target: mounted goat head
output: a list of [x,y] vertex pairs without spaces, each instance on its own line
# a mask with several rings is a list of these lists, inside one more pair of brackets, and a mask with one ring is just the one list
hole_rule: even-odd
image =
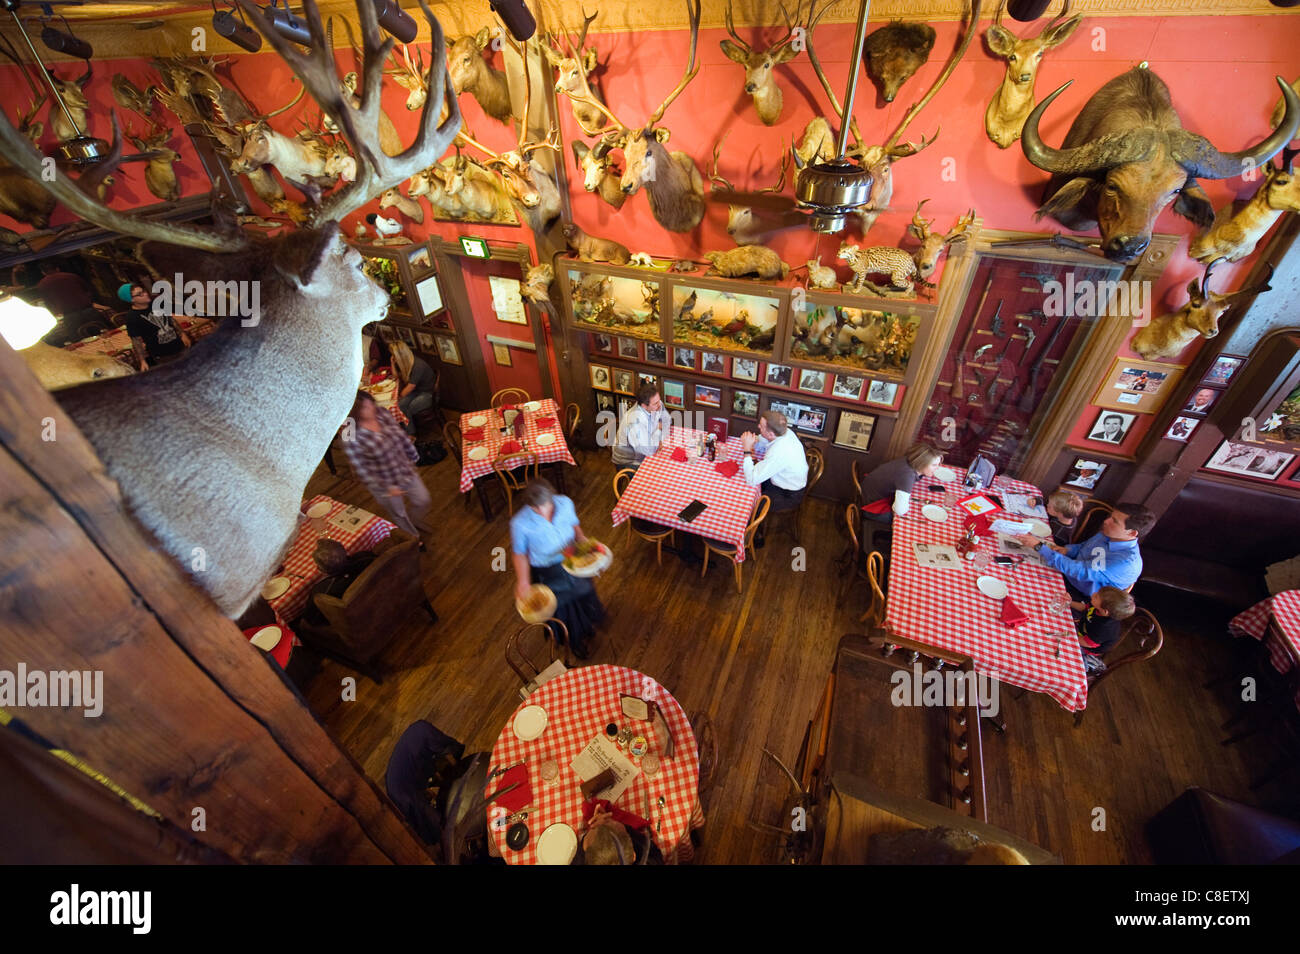
[[866,38],[864,49],[868,71],[885,102],[892,102],[902,84],[914,74],[928,59],[936,38],[935,30],[927,24],[896,20],[874,31]]
[[1228,294],[1219,294],[1208,291],[1208,281],[1217,260],[1207,265],[1203,278],[1199,282],[1194,279],[1188,285],[1189,301],[1178,311],[1159,316],[1135,335],[1130,345],[1132,350],[1147,360],[1175,357],[1198,337],[1213,338],[1219,334],[1219,319],[1236,298],[1253,296],[1269,290],[1273,269],[1271,263],[1263,280],[1257,285]]
[[620,186],[621,174],[614,166],[610,154],[613,144],[603,139],[593,147],[588,147],[586,143],[576,140],[571,143],[575,160],[583,175],[583,186],[586,191],[598,193],[602,199],[616,209],[621,208],[627,197]]
[[1300,178],[1294,174],[1293,165],[1297,150],[1283,149],[1281,162],[1268,164],[1265,180],[1250,200],[1233,215],[1231,204],[1220,211],[1213,226],[1204,234],[1192,241],[1188,255],[1202,263],[1223,257],[1234,263],[1251,254],[1260,240],[1284,212],[1300,211]]
[[726,27],[732,39],[720,41],[721,49],[728,58],[743,66],[745,70],[744,92],[751,95],[759,118],[766,125],[773,125],[779,120],[783,105],[783,94],[775,79],[774,68],[793,59],[799,52],[792,44],[794,37],[793,25],[782,3],[781,9],[787,25],[786,35],[773,45],[761,50],[752,48],[735,32],[731,0],[727,0]]
[[[584,23],[580,34],[573,38],[565,37],[565,45],[563,49],[554,46],[554,35],[548,35],[548,43],[542,49],[549,63],[557,69],[555,93],[572,97],[575,93],[581,95],[585,89],[589,92],[588,77],[597,64],[597,54],[594,48],[583,49],[589,27],[598,14],[586,15],[584,10]],[[600,133],[605,123],[605,116],[600,109],[573,98],[572,107],[575,120],[586,135],[593,136]]]
[[[60,392],[60,402],[97,451],[135,517],[229,617],[239,616],[277,565],[296,528],[304,486],[351,408],[362,368],[361,328],[384,315],[389,296],[363,273],[361,256],[342,241],[336,222],[435,161],[447,149],[461,122],[445,71],[445,49],[440,25],[423,2],[420,6],[430,26],[436,94],[427,102],[413,146],[396,156],[385,156],[374,146],[379,122],[382,65],[394,41],[382,39],[373,2],[359,0],[367,83],[356,107],[343,96],[316,2],[305,0],[303,14],[313,41],[306,51],[279,35],[253,0],[237,0],[244,12],[336,123],[357,157],[357,177],[310,211],[306,229],[268,240],[242,229],[211,230],[141,218],[104,207],[59,175],[42,185],[72,212],[103,228],[144,239],[139,255],[162,276],[209,282],[209,310],[225,315],[231,288],[253,314],[243,322],[230,317],[179,361],[142,374]],[[39,181],[42,158],[5,117],[0,118],[0,155]],[[252,401],[231,382],[256,380],[267,391]],[[453,102],[447,121],[436,124],[445,97]]]
[[507,78],[504,71],[495,69],[488,64],[483,55],[484,50],[488,48],[491,35],[489,28],[485,27],[472,36],[466,35],[455,38],[448,52],[448,67],[452,83],[457,94],[468,92],[477,100],[485,113],[497,120],[507,123],[512,117],[511,102]]
[[1175,211],[1204,228],[1213,222],[1213,209],[1196,178],[1224,179],[1240,175],[1244,169],[1261,166],[1293,139],[1300,124],[1300,97],[1278,76],[1287,105],[1283,121],[1266,139],[1241,152],[1223,153],[1206,139],[1183,129],[1164,82],[1151,71],[1136,67],[1105,83],[1081,109],[1059,149],[1046,146],[1039,134],[1039,122],[1046,109],[1071,83],[1066,83],[1040,102],[1025,121],[1021,144],[1028,160],[1051,174],[1038,215],[1049,215],[1074,232],[1100,228],[1102,253],[1113,261],[1129,262],[1147,249],[1157,217],[1172,200]]
[[1062,11],[1034,37],[1020,38],[1002,26],[1001,21],[1005,0],[1000,0],[993,22],[985,32],[990,51],[1007,62],[1006,73],[986,112],[985,123],[988,137],[1001,148],[1007,148],[1020,138],[1023,125],[1034,104],[1034,89],[1038,67],[1047,51],[1060,45],[1071,36],[1082,20],[1081,14],[1067,20],[1071,0],[1063,0]]

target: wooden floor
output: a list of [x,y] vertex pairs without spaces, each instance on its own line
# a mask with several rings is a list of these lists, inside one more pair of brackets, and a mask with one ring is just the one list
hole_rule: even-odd
[[[791,555],[792,539],[774,528],[757,561],[744,564],[744,592],[737,595],[730,564],[712,565],[706,578],[668,554],[661,570],[651,546],[610,527],[612,466],[606,453],[589,452],[581,471],[570,470],[569,487],[586,532],[614,545],[617,560],[597,585],[610,616],[591,661],[621,664],[651,675],[673,693],[688,713],[710,712],[720,744],[718,777],[705,806],[708,822],[700,863],[760,863],[770,859],[771,845],[746,826],[764,745],[793,766],[805,729],[817,706],[840,635],[854,631],[865,599],[838,576],[834,564],[844,545],[841,504],[810,498],[804,514],[805,568]],[[1091,702],[1083,727],[1074,729],[1072,716],[1044,695],[1002,696],[1008,734],[985,733],[985,761],[990,820],[1073,863],[1150,863],[1151,855],[1142,830],[1146,820],[1192,784],[1275,810],[1295,802],[1296,776],[1250,791],[1250,780],[1264,774],[1277,751],[1266,734],[1223,747],[1221,725],[1236,711],[1229,703],[1231,686],[1207,690],[1203,684],[1238,664],[1242,647],[1203,617],[1189,624],[1167,618],[1165,649],[1156,659],[1115,676]],[[475,750],[489,750],[517,702],[517,679],[502,659],[503,640],[520,623],[513,605],[513,578],[496,548],[509,548],[508,521],[499,504],[494,522],[485,523],[477,503],[464,508],[454,457],[422,471],[435,503],[429,521],[438,528],[424,557],[428,595],[442,619],[433,627],[419,608],[379,661],[388,674],[381,685],[359,676],[356,701],[341,701],[341,680],[354,672],[299,649],[290,669],[320,721],[380,784],[393,743],[410,722],[425,718]],[[377,510],[377,506],[341,461],[337,479],[321,467],[306,490]],[[890,779],[876,776],[870,782],[887,788]],[[1104,809],[1104,830],[1097,830],[1098,809]]]

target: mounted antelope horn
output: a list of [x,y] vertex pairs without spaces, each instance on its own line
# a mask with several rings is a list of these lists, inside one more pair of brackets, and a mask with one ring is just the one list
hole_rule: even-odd
[[1285,109],[1282,119],[1270,135],[1256,146],[1239,152],[1223,153],[1205,138],[1181,129],[1169,132],[1172,158],[1193,177],[1212,179],[1223,179],[1238,176],[1246,169],[1259,167],[1292,141],[1300,125],[1300,95],[1278,75],[1276,80],[1282,91]]
[[1240,296],[1260,294],[1260,293],[1271,290],[1271,279],[1274,273],[1274,267],[1272,263],[1266,263],[1267,272],[1258,283],[1230,294],[1227,298],[1235,298]]
[[[1102,137],[1084,145],[1066,149],[1058,149],[1046,145],[1041,138],[1038,129],[1040,118],[1051,104],[1074,81],[1068,81],[1035,106],[1025,121],[1021,139],[1023,152],[1032,164],[1039,168],[1052,173],[1077,175],[1125,163],[1145,161],[1150,158],[1156,147],[1156,132],[1151,129],[1139,129]],[[1234,174],[1242,170],[1239,166]]]

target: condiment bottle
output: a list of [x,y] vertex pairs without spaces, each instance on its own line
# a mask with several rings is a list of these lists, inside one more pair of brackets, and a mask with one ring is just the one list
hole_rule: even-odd
[[975,528],[972,524],[967,530],[964,536],[957,541],[955,548],[960,555],[965,559],[971,559],[978,548],[978,544],[975,535]]

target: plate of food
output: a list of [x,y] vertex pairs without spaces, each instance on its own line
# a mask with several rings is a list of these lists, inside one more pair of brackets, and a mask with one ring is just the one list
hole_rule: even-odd
[[261,592],[262,597],[267,600],[273,600],[283,595],[290,588],[290,581],[288,577],[279,576],[270,580],[263,588]]
[[469,460],[480,461],[486,459],[489,455],[489,450],[485,447],[480,446],[472,448],[465,453]]
[[306,516],[313,519],[327,516],[331,509],[331,504],[326,501],[319,501],[307,509]]
[[935,522],[942,522],[946,521],[948,514],[944,508],[934,504],[928,504],[921,508],[922,515],[928,519]]
[[1008,588],[1005,582],[994,577],[990,576],[981,576],[977,579],[976,584],[980,592],[992,599],[999,600],[1004,599],[1008,593]]
[[558,602],[553,592],[549,587],[541,584],[532,584],[528,596],[522,600],[516,598],[515,605],[522,618],[529,623],[538,623],[551,617],[555,610]]
[[934,477],[942,482],[950,482],[956,479],[956,472],[946,467],[938,467],[934,473]]
[[1045,538],[1051,537],[1052,533],[1050,526],[1046,522],[1032,517],[1029,521],[1030,527],[1029,532],[1035,536]]
[[523,410],[530,412],[535,412],[541,409],[541,401],[530,401],[522,405]]
[[479,427],[485,425],[487,422],[487,417],[484,415],[476,415],[468,419],[467,424],[471,427]]
[[604,571],[612,562],[612,553],[607,546],[591,538],[587,538],[566,549],[563,567],[570,575],[577,577],[592,577]]

